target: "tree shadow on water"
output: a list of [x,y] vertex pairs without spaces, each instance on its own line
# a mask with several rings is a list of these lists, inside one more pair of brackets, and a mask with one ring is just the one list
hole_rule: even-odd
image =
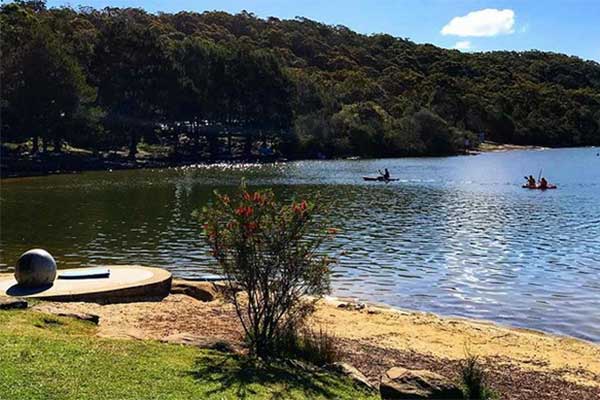
[[244,356],[234,355],[224,355],[216,353],[198,356],[193,369],[188,373],[200,383],[213,385],[217,384],[216,388],[207,391],[207,395],[221,394],[226,391],[240,399],[250,399],[257,396],[269,398],[274,400],[291,398],[290,391],[296,392],[296,396],[301,394],[303,398],[313,398],[317,397],[330,398],[336,397],[339,393],[336,388],[342,389],[343,383],[324,373],[316,372],[309,372],[287,366],[281,363],[263,363]]

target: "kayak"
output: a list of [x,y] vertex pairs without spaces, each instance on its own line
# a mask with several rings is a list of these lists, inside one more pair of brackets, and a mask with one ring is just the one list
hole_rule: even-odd
[[539,190],[556,189],[558,188],[556,187],[558,186],[549,184],[546,188],[543,188],[539,186],[532,187],[528,185],[522,185],[522,188],[534,190],[536,189]]
[[387,179],[381,176],[363,176],[363,180],[368,181],[373,181],[386,182],[397,181],[400,179],[396,178],[389,178]]

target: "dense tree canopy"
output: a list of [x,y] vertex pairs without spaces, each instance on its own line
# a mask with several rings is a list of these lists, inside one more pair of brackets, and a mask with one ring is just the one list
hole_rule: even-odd
[[2,140],[22,141],[39,138],[59,149],[63,141],[94,149],[112,149],[127,146],[134,157],[140,140],[169,145],[174,150],[197,154],[201,148],[218,154],[223,136],[235,135],[244,141],[244,152],[250,152],[254,143],[271,143],[287,156],[360,156],[437,155],[457,153],[466,142],[475,143],[482,132],[492,141],[553,146],[600,145],[600,64],[565,55],[535,51],[517,52],[461,53],[382,34],[364,36],[341,26],[330,26],[301,18],[293,20],[261,19],[244,12],[233,16],[223,12],[151,14],[139,9],[46,8],[44,1],[6,3],[0,10],[2,65]]

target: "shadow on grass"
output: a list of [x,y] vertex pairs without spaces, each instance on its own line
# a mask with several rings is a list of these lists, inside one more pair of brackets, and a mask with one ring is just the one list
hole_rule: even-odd
[[213,386],[217,384],[215,388],[208,391],[207,395],[228,392],[240,399],[252,398],[258,395],[273,399],[289,399],[292,391],[298,396],[305,398],[321,397],[326,398],[337,398],[340,394],[349,390],[350,384],[341,379],[325,373],[304,371],[281,364],[264,364],[243,356],[218,354],[217,352],[201,356],[196,360],[194,369],[188,373],[200,383]]

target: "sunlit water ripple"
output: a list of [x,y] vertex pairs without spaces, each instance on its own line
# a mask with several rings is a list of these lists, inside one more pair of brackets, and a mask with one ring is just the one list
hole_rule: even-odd
[[[522,151],[466,157],[352,161],[310,161],[264,165],[200,165],[166,170],[101,172],[2,181],[1,262],[12,266],[22,251],[38,246],[49,249],[63,267],[109,263],[136,263],[168,267],[176,276],[191,277],[211,272],[213,263],[200,234],[199,224],[190,214],[207,203],[214,189],[231,192],[244,176],[252,187],[273,187],[282,197],[316,197],[330,206],[330,221],[342,231],[324,250],[338,257],[333,276],[334,294],[409,308],[493,320],[512,325],[540,329],[600,342],[600,160],[595,149],[567,149],[540,151]],[[523,174],[537,174],[540,168],[560,189],[544,192],[521,189]],[[402,180],[388,184],[363,182],[361,176],[385,167]]]

